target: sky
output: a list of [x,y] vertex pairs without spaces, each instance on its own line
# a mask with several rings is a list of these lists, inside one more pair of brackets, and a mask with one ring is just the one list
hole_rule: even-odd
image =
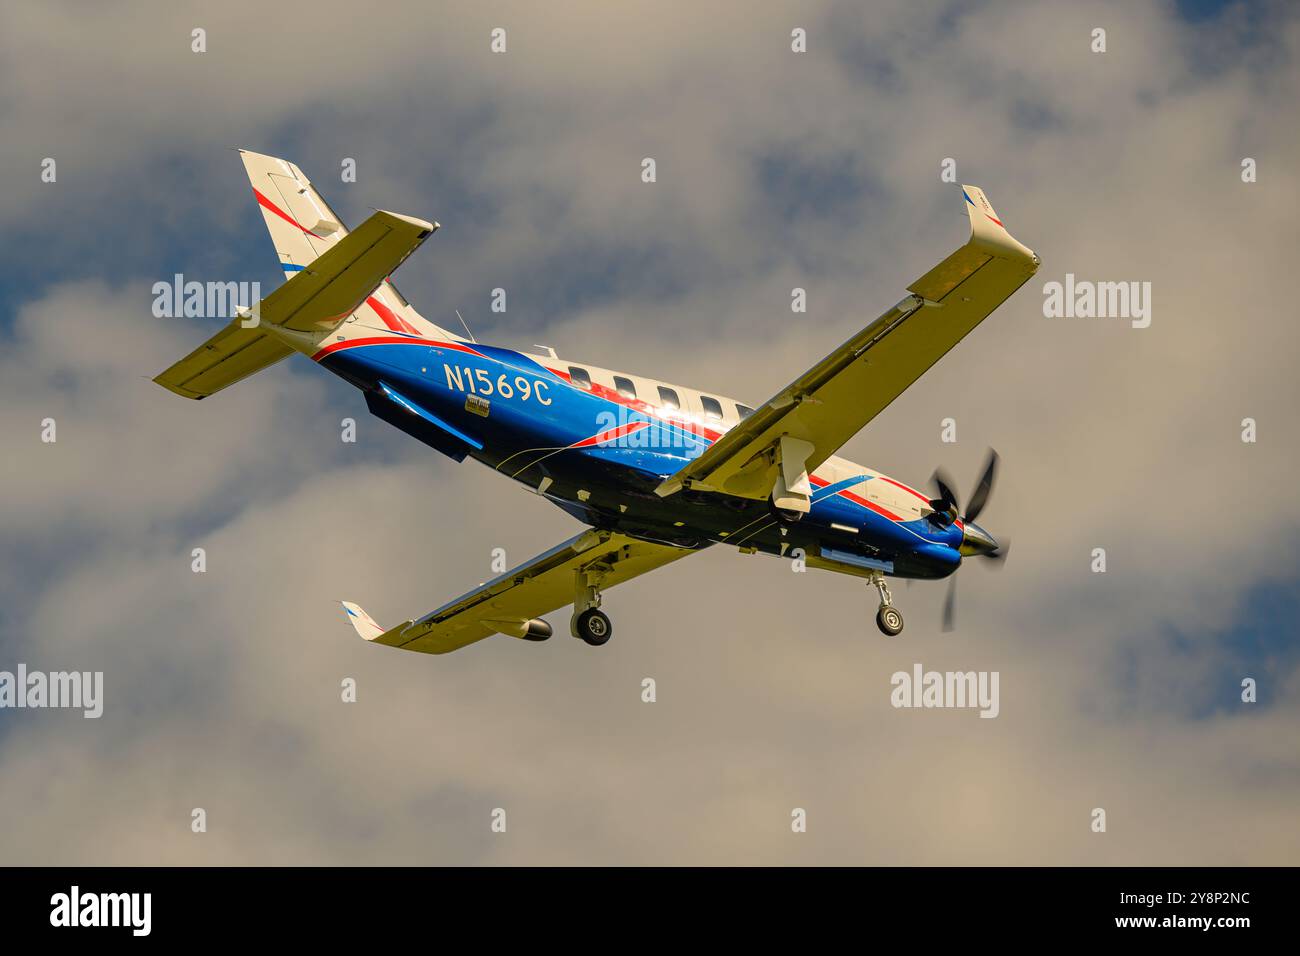
[[[1,333],[0,669],[103,671],[105,712],[0,709],[0,805],[15,824],[0,831],[0,862],[15,864],[987,864],[1300,864],[1300,599],[1294,310],[1276,287],[1296,255],[1300,11],[1288,3],[895,3],[390,3],[362,29],[354,3],[5,4],[0,10]],[[892,640],[875,630],[876,595],[859,580],[715,547],[606,594],[617,635],[601,649],[568,638],[564,610],[546,644],[494,637],[450,656],[419,656],[361,642],[336,602],[356,600],[383,623],[419,616],[488,578],[495,548],[517,564],[580,530],[569,516],[470,461],[458,465],[367,415],[361,395],[299,356],[198,404],[149,381],[217,329],[221,320],[154,318],[152,286],[177,272],[201,281],[283,281],[234,147],[291,158],[351,224],[378,206],[443,224],[396,275],[401,291],[430,320],[452,328],[459,309],[481,341],[519,348],[542,342],[578,360],[760,402],[886,309],[968,235],[963,200],[942,165],[984,189],[1010,231],[1042,257],[1040,273],[840,452],[917,487],[941,464],[968,497],[988,446],[1001,453],[1001,479],[980,523],[1015,546],[1000,571],[975,561],[958,572],[958,629],[940,631],[945,583],[895,584],[908,629]],[[999,672],[1000,715],[892,708],[891,674],[924,669]],[[1151,322],[1044,316],[1046,283],[1079,280],[1151,283]],[[807,313],[790,311],[794,287],[807,289]],[[507,312],[490,311],[492,289],[507,289]],[[345,417],[357,419],[357,442],[339,441]]]

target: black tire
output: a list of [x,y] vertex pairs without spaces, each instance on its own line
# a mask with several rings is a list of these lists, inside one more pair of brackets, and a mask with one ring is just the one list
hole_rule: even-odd
[[804,516],[803,512],[792,511],[785,509],[778,508],[769,496],[767,500],[767,508],[770,515],[776,519],[779,523],[787,526],[797,524]]
[[881,606],[876,616],[876,622],[879,629],[886,635],[891,637],[896,636],[903,630],[904,623],[901,614],[893,606]]
[[608,642],[613,632],[612,624],[608,616],[596,608],[590,608],[577,615],[574,624],[579,637],[586,643],[592,646],[601,646]]

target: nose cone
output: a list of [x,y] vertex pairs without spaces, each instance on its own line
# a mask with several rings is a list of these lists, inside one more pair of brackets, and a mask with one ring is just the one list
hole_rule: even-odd
[[979,526],[971,522],[965,522],[963,528],[963,539],[958,552],[963,556],[990,554],[998,550],[999,544],[990,534]]

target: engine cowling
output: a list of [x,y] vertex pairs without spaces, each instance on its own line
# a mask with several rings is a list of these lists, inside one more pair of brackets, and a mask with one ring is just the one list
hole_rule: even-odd
[[537,642],[544,641],[550,638],[553,633],[551,626],[545,620],[539,619],[524,620],[518,619],[484,619],[482,623],[500,633],[526,640]]
[[522,639],[538,642],[547,640],[552,636],[553,632],[551,625],[543,619],[531,619],[526,623],[525,632]]

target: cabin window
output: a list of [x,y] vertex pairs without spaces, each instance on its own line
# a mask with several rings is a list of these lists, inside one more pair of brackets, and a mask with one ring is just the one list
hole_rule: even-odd
[[681,409],[678,396],[675,390],[663,386],[659,386],[658,391],[661,407],[674,411]]
[[717,399],[706,396],[701,396],[701,402],[706,415],[710,418],[715,419],[722,419],[723,415],[721,406]]
[[586,369],[578,367],[569,367],[570,380],[573,384],[590,391],[592,387],[591,379]]
[[630,379],[622,376],[615,376],[614,379],[615,388],[619,395],[630,400],[635,400],[637,396],[634,384]]
[[754,409],[748,406],[737,403],[736,408],[740,419],[745,419],[754,413]]

